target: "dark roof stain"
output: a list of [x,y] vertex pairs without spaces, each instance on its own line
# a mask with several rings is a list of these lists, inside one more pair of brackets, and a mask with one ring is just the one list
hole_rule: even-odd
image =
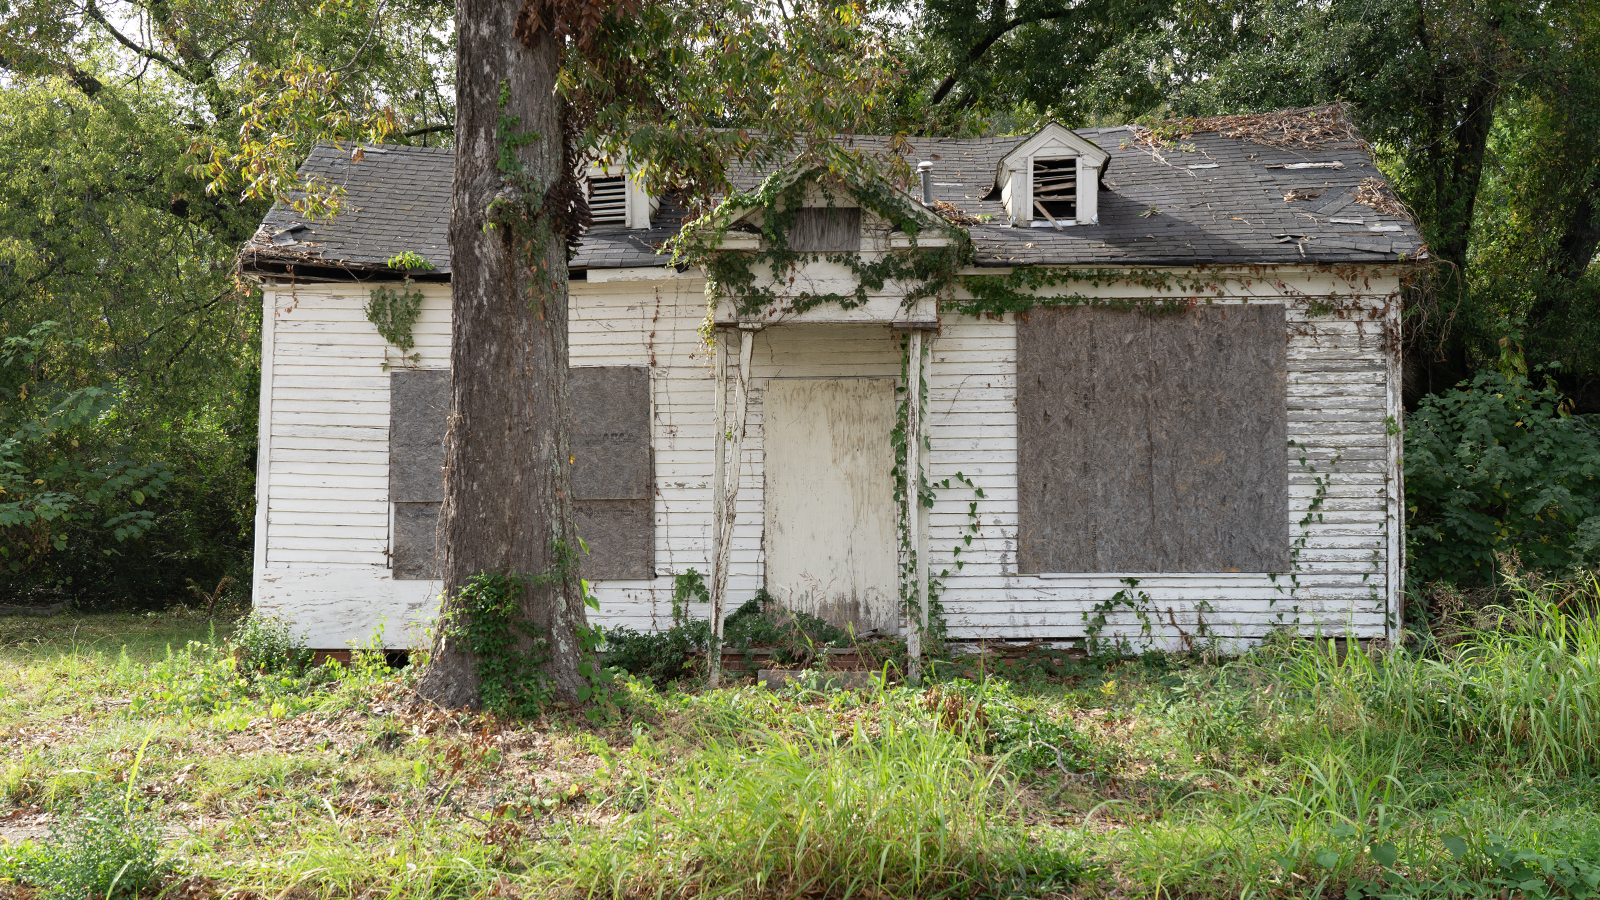
[[[1063,228],[1015,228],[987,222],[969,226],[976,266],[1055,265],[1153,266],[1382,263],[1417,258],[1423,242],[1413,222],[1353,202],[1360,183],[1382,177],[1363,144],[1350,142],[1286,149],[1212,133],[1188,135],[1178,145],[1154,149],[1138,144],[1130,127],[1077,130],[1109,153],[1099,197],[1099,224]],[[274,206],[240,256],[246,271],[279,272],[285,265],[372,275],[386,270],[384,261],[404,251],[416,252],[434,265],[438,277],[450,270],[448,238],[453,162],[452,150],[394,146],[366,149],[357,163],[349,145],[317,145],[301,170],[344,188],[344,211],[331,221],[305,222],[282,203]],[[933,160],[934,199],[952,204],[966,217],[1004,222],[1003,203],[987,199],[999,160],[1029,135],[970,139],[912,138],[910,158]],[[575,270],[669,265],[661,245],[681,227],[685,212],[669,194],[649,230],[596,230],[585,235],[570,266]],[[859,135],[846,141],[865,150],[883,149],[887,139]],[[763,173],[747,172],[734,178],[737,187],[752,187]],[[1283,168],[1304,163],[1340,163],[1340,168]],[[275,243],[272,236],[303,225]]]

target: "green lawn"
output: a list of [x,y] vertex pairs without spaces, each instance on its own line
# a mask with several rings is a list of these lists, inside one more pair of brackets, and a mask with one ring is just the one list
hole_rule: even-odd
[[1223,662],[1158,656],[1101,667],[1044,658],[945,670],[934,686],[839,692],[628,688],[610,724],[595,729],[575,713],[517,722],[439,711],[410,697],[409,677],[370,658],[301,675],[240,673],[226,641],[233,624],[186,616],[113,615],[0,620],[0,835],[7,839],[0,876],[28,884],[103,882],[94,895],[122,892],[114,877],[145,841],[168,873],[149,891],[194,899],[247,890],[265,897],[562,897],[1513,896],[1590,896],[1600,879],[1600,629],[1592,617],[1563,614],[1526,597],[1523,621],[1433,654],[1341,654],[1323,643],[1285,639],[1246,657]]

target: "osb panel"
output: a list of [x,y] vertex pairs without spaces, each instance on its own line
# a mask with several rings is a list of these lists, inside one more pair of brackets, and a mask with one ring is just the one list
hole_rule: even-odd
[[400,502],[394,504],[393,533],[391,565],[393,578],[397,580],[423,580],[437,578],[439,574],[436,559],[438,518],[442,504],[438,502]]
[[403,369],[391,372],[389,452],[389,497],[392,502],[438,502],[443,500],[444,443],[450,404],[449,370],[413,370]]
[[640,500],[576,500],[575,507],[577,532],[588,548],[588,554],[580,557],[579,571],[583,578],[593,581],[616,579],[648,579],[654,576],[654,525],[653,502],[649,498]]
[[569,370],[569,393],[572,418],[572,482],[575,499],[649,499],[652,476],[649,373],[647,367],[576,367]]
[[816,615],[838,625],[853,624],[858,633],[874,629],[894,631],[899,623],[896,512],[893,496],[894,453],[890,437],[895,415],[894,381],[885,379],[775,379],[768,381],[763,400],[765,464],[764,525],[767,588],[785,607]]
[[572,418],[573,485],[578,533],[590,550],[580,563],[580,573],[590,581],[654,577],[655,525],[653,506],[653,460],[651,444],[649,370],[645,367],[576,367],[569,370],[569,393]]
[[1167,573],[1282,572],[1289,567],[1286,320],[1283,305],[1206,305],[1182,314],[1070,306],[1034,310],[1018,324],[1017,367],[1019,533],[1018,564],[1020,573],[1163,572]]
[[795,211],[795,217],[787,236],[790,249],[797,252],[859,252],[861,244],[861,209],[854,208],[804,207]]

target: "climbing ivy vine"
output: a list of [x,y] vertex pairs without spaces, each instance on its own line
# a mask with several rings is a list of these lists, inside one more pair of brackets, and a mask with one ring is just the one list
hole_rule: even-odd
[[[421,358],[418,354],[411,353],[415,345],[412,329],[419,315],[424,297],[421,291],[413,289],[414,282],[409,272],[432,270],[433,266],[426,259],[411,251],[406,251],[387,260],[388,267],[408,272],[399,291],[383,286],[371,290],[369,301],[363,309],[366,316],[386,342],[400,350],[402,364],[413,364]],[[386,347],[383,368],[387,371],[390,367]]]
[[[927,298],[936,300],[941,311],[973,316],[1024,315],[1039,307],[1084,306],[1179,314],[1226,296],[1227,281],[1262,281],[1282,291],[1271,302],[1301,302],[1311,317],[1352,318],[1371,273],[1354,267],[1308,265],[1309,272],[1332,275],[1347,284],[1349,293],[1306,294],[1293,290],[1265,267],[1194,267],[1176,271],[1153,268],[1077,267],[1026,265],[979,274],[961,273],[972,261],[972,244],[966,229],[934,214],[844,152],[838,152],[825,163],[777,169],[754,190],[732,193],[708,214],[684,227],[672,243],[676,264],[699,266],[706,274],[707,313],[701,335],[712,344],[716,305],[728,299],[739,316],[798,314],[831,302],[846,310],[862,306],[891,281],[899,283],[904,310]],[[788,240],[798,212],[819,194],[827,208],[835,208],[844,193],[887,226],[884,235],[905,234],[906,245],[869,254],[794,250]],[[916,582],[917,548],[911,546],[905,499],[910,488],[906,449],[908,341],[902,340],[901,398],[891,437],[896,456],[894,480],[899,523],[902,602],[908,617],[918,617]],[[922,508],[933,508],[937,490],[960,484],[974,492],[960,541],[951,551],[957,572],[965,565],[960,555],[980,532],[978,501],[984,498],[982,489],[959,472],[936,483],[921,475],[918,497]],[[1150,638],[1149,598],[1132,583],[1084,616],[1091,653],[1104,647],[1099,635],[1111,610],[1126,605],[1140,616],[1144,638]],[[842,266],[855,276],[854,291],[817,292],[795,287],[802,265],[824,261]],[[1331,474],[1317,474],[1317,488],[1292,547],[1288,594],[1292,599],[1299,588],[1299,560],[1328,493]],[[948,635],[940,596],[949,567],[928,578],[928,647],[938,647]],[[723,248],[730,234],[758,238],[755,249]],[[1142,289],[1140,298],[1106,297],[1109,288],[1130,286]],[[1210,638],[1203,614],[1212,610],[1204,601],[1197,608],[1197,638]],[[1389,325],[1388,307],[1367,313]],[[928,394],[925,380],[919,393],[924,421]],[[1314,473],[1302,449],[1301,464]],[[932,448],[924,431],[922,452]]]
[[[892,280],[904,286],[904,306],[945,294],[971,255],[971,243],[966,230],[937,216],[883,179],[864,170],[862,163],[843,151],[835,151],[824,165],[778,168],[751,192],[734,191],[709,213],[683,229],[674,240],[675,261],[701,266],[707,274],[708,321],[719,299],[732,299],[740,316],[751,316],[778,310],[797,313],[828,303],[838,303],[843,310],[859,307]],[[886,225],[885,239],[896,233],[907,236],[908,247],[888,247],[868,258],[856,252],[813,252],[792,249],[789,233],[812,190],[821,193],[827,208],[835,208],[846,193],[865,213],[871,213]],[[825,261],[849,268],[857,282],[850,293],[786,291],[803,263]],[[721,248],[731,231],[761,237],[761,246],[752,250]],[[752,227],[739,220],[760,220],[755,232],[741,230]],[[929,235],[943,240],[924,243]]]

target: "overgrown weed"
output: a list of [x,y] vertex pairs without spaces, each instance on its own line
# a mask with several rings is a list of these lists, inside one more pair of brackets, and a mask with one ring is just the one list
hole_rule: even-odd
[[151,659],[96,650],[77,657],[20,651],[6,659],[0,705],[0,794],[21,819],[49,809],[66,816],[98,786],[129,778],[138,747],[149,746],[138,793],[172,835],[164,855],[227,886],[275,896],[292,887],[316,896],[409,898],[513,896],[1038,896],[1109,893],[1143,896],[1593,896],[1600,849],[1600,760],[1593,749],[1594,583],[1527,581],[1504,587],[1502,610],[1480,610],[1457,640],[1381,651],[1334,639],[1279,635],[1253,652],[1226,661],[1164,656],[1096,664],[1045,653],[1020,663],[981,656],[934,668],[934,684],[839,691],[745,686],[707,693],[634,679],[624,685],[618,718],[599,727],[566,713],[525,720],[446,715],[406,700],[410,674],[360,654],[352,665],[270,671],[246,668],[222,641],[178,644]]

